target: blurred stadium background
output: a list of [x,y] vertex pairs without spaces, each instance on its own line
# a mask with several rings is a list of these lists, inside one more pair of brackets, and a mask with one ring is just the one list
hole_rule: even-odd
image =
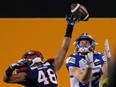
[[[10,1],[5,0],[3,1],[1,0],[0,3],[1,3],[0,8],[0,41],[1,39],[0,48],[0,60],[1,58],[0,65],[1,63],[0,70],[0,87],[24,87],[19,85],[13,84],[7,84],[2,81],[2,78],[6,69],[9,65],[10,64],[15,62],[19,59],[20,59],[24,52],[31,49],[39,50],[43,53],[44,59],[45,60],[49,58],[50,57],[54,57],[55,53],[59,50],[64,33],[66,26],[65,18],[65,14],[69,13],[70,8],[70,4],[74,2],[77,2],[77,0],[47,0],[31,1],[17,0],[19,1],[14,0]],[[104,50],[104,42],[106,38],[109,39],[110,46],[111,50],[111,54],[114,55],[114,51],[116,46],[116,42],[115,37],[116,32],[115,28],[116,22],[116,4],[114,0],[101,0],[103,1],[95,0],[78,0],[78,2],[84,5],[88,10],[90,14],[90,18],[88,22],[80,22],[79,24],[75,25],[75,29],[73,33],[73,37],[71,43],[70,48],[66,56],[67,57],[74,49],[73,43],[77,36],[84,32],[86,32],[90,34],[95,39],[98,44],[96,47],[96,50],[101,51],[103,54]],[[69,87],[69,79],[67,70],[65,66],[65,61],[58,75],[59,87]],[[113,57],[112,60],[113,62]]]

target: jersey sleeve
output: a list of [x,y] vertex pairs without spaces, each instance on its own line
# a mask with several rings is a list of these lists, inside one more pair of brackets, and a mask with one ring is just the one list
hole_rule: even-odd
[[107,60],[103,54],[102,53],[98,53],[98,55],[102,65],[107,61]]
[[48,62],[51,64],[55,63],[54,62],[54,58],[49,58],[49,59],[45,61],[45,63]]
[[78,60],[78,58],[72,54],[66,59],[66,67],[72,66],[79,67]]

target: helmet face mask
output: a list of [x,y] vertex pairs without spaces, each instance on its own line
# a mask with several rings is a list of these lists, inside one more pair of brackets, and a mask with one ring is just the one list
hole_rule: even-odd
[[[74,44],[76,48],[76,52],[78,52],[78,53],[82,53],[82,54],[88,53],[88,52],[93,52],[95,48],[96,43],[95,40],[89,35],[87,33],[84,33],[78,37],[79,37],[75,40]],[[85,43],[86,43],[86,45],[83,45],[81,46],[81,41],[86,41]],[[87,42],[88,41],[88,42]]]
[[90,52],[88,48],[86,47],[79,47],[78,52],[82,53],[86,53]]

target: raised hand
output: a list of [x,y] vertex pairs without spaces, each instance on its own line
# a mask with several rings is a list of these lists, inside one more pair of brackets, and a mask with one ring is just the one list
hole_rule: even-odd
[[88,52],[86,56],[85,54],[86,64],[88,68],[92,68],[93,66],[93,53],[91,51],[89,54]]
[[110,58],[111,57],[109,44],[108,39],[106,39],[104,46],[104,55],[107,57],[105,58]]
[[70,18],[67,14],[66,17],[65,17],[68,25],[73,25],[80,21],[80,16],[79,18],[75,18],[74,15],[71,15]]
[[24,59],[19,60],[17,63],[15,63],[10,65],[11,68],[13,69],[17,69],[28,65],[29,63],[30,62]]

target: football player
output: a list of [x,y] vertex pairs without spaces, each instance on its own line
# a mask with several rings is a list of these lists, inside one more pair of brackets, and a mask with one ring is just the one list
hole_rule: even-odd
[[[73,28],[75,23],[79,22],[80,20],[80,18],[74,19],[72,18],[74,17],[70,17],[66,16],[67,24],[66,33],[65,33],[61,48],[60,49],[59,51],[53,59],[48,59],[47,61],[43,62],[43,58],[42,54],[38,51],[32,50],[29,51],[24,54],[21,60],[20,60],[16,63],[10,65],[6,71],[4,77],[3,76],[3,81],[7,83],[16,83],[24,85],[26,87],[57,87],[57,74],[63,63],[70,44],[70,42],[72,35]],[[16,70],[17,68],[17,73],[15,74],[13,74],[13,71]]]
[[75,41],[74,44],[76,48],[74,52],[74,53],[71,54],[66,60],[66,66],[68,70],[70,77],[70,84],[71,86],[69,87],[99,87],[100,85],[101,77],[103,73],[106,77],[107,76],[109,59],[110,59],[111,55],[110,54],[108,40],[105,41],[105,55],[106,55],[105,57],[102,53],[95,51],[95,47],[97,43],[95,41],[91,36],[86,33],[84,33],[78,37]]

